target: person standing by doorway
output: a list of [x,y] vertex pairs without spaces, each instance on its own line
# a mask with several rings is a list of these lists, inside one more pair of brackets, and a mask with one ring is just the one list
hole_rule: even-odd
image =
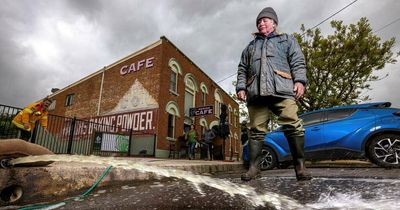
[[212,129],[207,129],[204,134],[204,143],[207,150],[207,158],[208,160],[212,160],[213,158],[213,140],[216,136]]
[[195,129],[195,125],[193,124],[191,124],[190,129],[187,134],[187,138],[188,148],[189,159],[191,160],[195,158],[195,151],[196,145],[198,142],[198,134],[196,130]]

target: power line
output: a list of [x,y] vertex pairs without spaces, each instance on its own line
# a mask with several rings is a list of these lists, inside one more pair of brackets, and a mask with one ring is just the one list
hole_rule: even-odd
[[217,83],[219,83],[237,74],[238,73],[233,73],[235,74],[232,74],[229,76],[223,79],[216,82]]
[[[354,0],[354,1],[344,7],[332,15],[322,21],[318,24],[311,28],[309,29],[311,30],[317,27],[334,16],[342,11],[351,5],[358,1],[359,0]],[[217,84],[228,79],[233,76],[237,74],[238,73],[236,73],[229,75],[229,76],[222,79],[216,82]],[[301,35],[303,36],[306,32],[305,32]]]
[[[354,0],[354,1],[344,7],[338,11],[322,21],[318,24],[308,30],[312,30],[320,25],[331,18],[345,9],[351,5],[358,1],[359,0]],[[303,37],[305,33],[306,35],[306,32],[305,31],[302,35]]]
[[400,20],[400,17],[395,20],[384,26],[380,28],[373,32],[375,33],[380,31],[391,25]]

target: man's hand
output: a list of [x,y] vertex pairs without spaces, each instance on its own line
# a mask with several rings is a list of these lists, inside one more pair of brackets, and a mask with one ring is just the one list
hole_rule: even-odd
[[24,123],[24,128],[28,130],[30,128],[30,124],[28,123]]
[[296,100],[298,100],[302,98],[304,94],[304,86],[301,82],[297,82],[294,84],[294,88],[295,96]]
[[237,94],[238,99],[241,101],[246,101],[246,92],[244,90],[240,90]]

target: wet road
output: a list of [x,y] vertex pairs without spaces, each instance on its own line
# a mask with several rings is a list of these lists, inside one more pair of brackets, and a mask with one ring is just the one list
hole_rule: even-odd
[[[400,209],[400,169],[364,168],[353,169],[349,168],[312,168],[311,171],[316,178],[307,182],[296,182],[292,169],[286,169],[267,171],[263,172],[261,178],[248,182],[241,182],[239,173],[212,175],[223,183],[227,181],[238,184],[244,184],[255,188],[258,194],[262,194],[266,192],[277,193],[283,198],[287,196],[297,205],[297,209]],[[277,205],[271,201],[264,206],[254,206],[245,198],[239,195],[231,196],[227,193],[208,186],[202,185],[198,187],[187,181],[173,178],[166,178],[157,181],[128,183],[123,185],[97,189],[84,199],[60,205],[59,209],[290,209],[294,206]]]

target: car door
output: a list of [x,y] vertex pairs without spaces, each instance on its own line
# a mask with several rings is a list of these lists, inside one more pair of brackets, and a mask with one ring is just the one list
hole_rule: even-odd
[[358,118],[353,116],[357,109],[348,108],[346,109],[338,109],[326,111],[326,116],[324,121],[323,128],[322,136],[325,143],[325,150],[328,157],[325,159],[340,159],[349,154],[349,150],[346,150],[341,143],[346,137],[355,132],[361,127],[363,123]]
[[324,143],[321,138],[322,138],[322,131],[323,125],[322,123],[324,114],[323,110],[318,112],[314,112],[307,114],[301,115],[300,118],[302,118],[304,127],[305,129],[305,139],[304,146],[305,154],[307,159],[314,159],[318,158],[320,152],[324,147]]

